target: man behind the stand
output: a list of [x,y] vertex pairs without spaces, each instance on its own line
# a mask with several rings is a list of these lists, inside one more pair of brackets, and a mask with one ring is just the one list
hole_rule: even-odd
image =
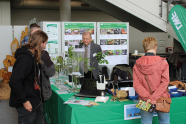
[[92,76],[92,79],[97,79],[97,77],[99,74],[99,68],[98,61],[96,57],[97,53],[103,52],[102,51],[100,45],[98,45],[92,42],[92,40],[91,33],[89,32],[84,32],[82,36],[83,41],[84,42],[80,44],[81,47],[85,49],[85,58],[89,58],[89,62],[88,60],[87,65],[91,67],[92,69],[92,67],[95,68],[91,70],[93,71],[89,71],[90,68],[88,67],[84,64],[84,76],[85,78],[89,78],[89,80]]

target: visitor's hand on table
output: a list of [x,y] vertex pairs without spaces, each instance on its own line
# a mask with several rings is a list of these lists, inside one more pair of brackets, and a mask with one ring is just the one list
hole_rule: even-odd
[[30,102],[31,101],[25,101],[27,102],[23,103],[24,108],[28,111],[31,112],[32,110],[32,106]]

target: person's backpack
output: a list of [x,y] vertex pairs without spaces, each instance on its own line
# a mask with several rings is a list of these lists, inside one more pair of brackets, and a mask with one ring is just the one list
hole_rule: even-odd
[[105,75],[105,79],[109,79],[107,68],[108,67],[103,67],[101,73],[103,75]]
[[127,80],[127,79],[132,80],[133,78],[133,71],[131,67],[127,67],[123,65],[117,65],[113,67],[113,70],[111,76],[111,80],[115,79],[114,78],[115,73],[116,74],[122,79]]

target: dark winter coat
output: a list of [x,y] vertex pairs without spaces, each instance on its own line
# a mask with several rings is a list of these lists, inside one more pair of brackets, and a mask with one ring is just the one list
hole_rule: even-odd
[[41,89],[40,86],[42,84],[39,84],[38,76],[39,68],[34,56],[31,51],[30,52],[26,46],[22,46],[22,47],[16,50],[15,55],[16,61],[13,67],[12,75],[11,75],[9,83],[11,90],[9,105],[12,107],[18,108],[23,106],[23,103],[27,102],[25,101],[30,101],[31,104],[34,110],[37,106],[39,106],[42,101]]

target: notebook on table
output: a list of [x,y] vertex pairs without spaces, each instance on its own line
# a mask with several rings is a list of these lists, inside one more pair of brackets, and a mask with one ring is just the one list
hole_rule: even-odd
[[78,93],[73,96],[84,97],[94,97],[101,96],[101,91],[99,90],[97,90],[97,86],[96,83],[97,79],[88,79],[84,78],[83,81],[81,88],[79,93]]

